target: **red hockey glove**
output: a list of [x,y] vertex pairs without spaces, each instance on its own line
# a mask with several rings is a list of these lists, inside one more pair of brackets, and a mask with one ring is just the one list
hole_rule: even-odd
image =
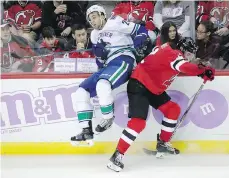
[[215,73],[215,69],[210,67],[204,67],[205,69],[204,73],[203,73],[200,75],[198,75],[202,78],[204,78],[202,79],[206,82],[209,81],[213,81],[214,79]]

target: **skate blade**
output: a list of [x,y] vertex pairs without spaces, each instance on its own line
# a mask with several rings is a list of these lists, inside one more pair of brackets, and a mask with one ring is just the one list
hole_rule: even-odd
[[165,153],[161,152],[157,152],[156,157],[156,158],[161,159],[165,158]]
[[96,128],[94,131],[94,135],[100,135],[100,134],[105,132],[111,128],[111,126],[107,128],[106,129],[106,130],[100,132],[96,131]]
[[111,162],[107,164],[107,168],[112,170],[116,172],[119,172],[123,169],[115,165]]
[[71,145],[73,146],[80,147],[92,147],[94,144],[93,140],[88,140],[84,141],[71,141]]

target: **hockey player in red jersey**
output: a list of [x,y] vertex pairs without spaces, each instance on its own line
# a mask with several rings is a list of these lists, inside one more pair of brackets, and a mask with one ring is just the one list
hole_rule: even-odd
[[[129,102],[129,117],[131,118],[128,122],[127,127],[123,131],[115,152],[110,159],[110,162],[107,166],[108,168],[118,172],[124,168],[124,165],[122,159],[128,149],[140,133],[142,132],[146,125],[146,117],[147,119],[149,105],[161,111],[164,115],[161,132],[157,144],[157,153],[162,154],[166,153],[175,154],[180,152],[173,148],[169,142],[176,125],[181,110],[179,105],[171,100],[170,96],[165,91],[180,72],[189,75],[200,76],[206,81],[212,81],[214,78],[214,69],[209,67],[200,66],[191,63],[186,60],[183,54],[187,51],[191,52],[195,52],[196,48],[193,41],[188,38],[182,39],[176,44],[168,42],[168,41],[162,32],[161,37],[162,46],[156,47],[136,68],[133,72],[127,86],[127,91]],[[169,22],[165,22],[160,31],[167,31],[174,24]]]

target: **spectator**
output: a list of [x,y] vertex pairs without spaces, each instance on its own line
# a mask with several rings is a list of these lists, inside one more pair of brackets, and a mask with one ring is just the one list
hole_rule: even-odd
[[220,35],[221,36],[225,36],[229,35],[229,14],[228,16],[229,10],[229,1],[220,1],[214,0],[216,1],[199,1],[198,5],[197,14],[197,18],[196,16],[197,22],[197,26],[202,21],[210,20],[210,21],[214,23],[216,30],[216,34]]
[[52,27],[48,26],[49,27],[44,27],[42,31],[43,42],[42,42],[40,47],[42,52],[40,53],[45,54],[46,54],[52,51],[53,52],[59,52],[64,51],[65,47],[65,40],[56,38],[55,30]]
[[189,7],[188,2],[182,1],[171,0],[167,1],[158,0],[155,5],[154,12],[154,18],[153,16],[154,23],[159,30],[163,24],[164,23],[168,21],[172,21],[177,26],[179,34],[184,37],[190,37],[190,24]]
[[54,28],[56,36],[59,37],[59,36],[66,37],[71,37],[71,25],[74,24],[86,24],[86,20],[85,16],[84,7],[82,10],[82,8],[77,1],[68,1],[58,0],[54,0],[52,1],[48,1],[44,2],[43,8],[42,21],[43,27],[51,26]]
[[12,4],[8,4],[7,8],[4,13],[5,19],[5,20],[9,21],[9,20],[16,24],[20,31],[23,37],[30,41],[36,40],[38,38],[40,31],[41,24],[42,4],[40,1],[31,1],[25,0],[27,1],[19,0],[18,1],[12,2],[10,3]]
[[151,1],[135,1],[131,0],[129,1],[123,1],[117,4],[113,11],[112,10],[113,15],[118,15],[124,18],[125,20],[135,22],[133,23],[141,24],[145,25],[145,26],[149,31],[149,35],[151,39],[152,42],[154,42],[158,33],[158,29],[155,26],[153,22],[153,17],[154,3]]
[[154,3],[151,1],[134,1],[130,0],[132,1],[124,1],[120,3],[117,4],[113,11],[114,16],[115,15],[119,15],[125,19],[126,20],[134,22],[140,24],[145,24],[147,29],[150,30],[155,30],[156,27],[155,26],[153,22],[153,17]]
[[[180,36],[175,32],[177,32],[177,28],[175,24],[176,23],[170,22],[172,21],[168,21],[164,23],[164,27],[165,27],[161,33],[162,35],[158,37],[156,41],[156,45],[159,46],[162,44],[163,44],[168,41],[169,42],[172,44],[176,45],[178,42],[180,38]],[[160,37],[165,37],[163,38]]]
[[31,49],[27,41],[22,37],[11,34],[10,29],[11,25],[7,22],[2,22],[0,26],[1,28],[1,72],[28,72],[32,71],[33,62],[32,58],[24,58],[27,56],[34,56],[34,52]]
[[[90,38],[88,38],[86,26],[79,24],[74,24],[72,27],[72,36],[73,38],[67,43],[66,48],[68,50],[81,50],[90,49],[92,48],[92,44],[90,40]],[[77,57],[81,58],[85,57],[89,57],[93,56],[91,52],[92,51],[83,51],[79,52],[71,52],[69,56],[72,58],[77,58]]]
[[202,23],[201,21],[197,29],[197,38],[196,43],[198,47],[198,49],[196,54],[197,60],[194,62],[200,62],[204,64],[204,65],[208,65],[212,66],[216,68],[217,66],[217,62],[220,56],[219,57],[219,53],[221,37],[213,33],[214,31],[214,24],[210,21],[203,21]]
[[39,52],[41,56],[36,58],[35,63],[33,70],[33,72],[52,72],[53,70],[53,62],[54,56],[56,57],[60,57],[64,56],[58,53],[59,52],[63,52],[65,48],[65,40],[56,38],[56,36],[55,32],[53,28],[49,26],[50,27],[44,27],[42,31],[42,34],[43,40],[40,46],[40,52]]

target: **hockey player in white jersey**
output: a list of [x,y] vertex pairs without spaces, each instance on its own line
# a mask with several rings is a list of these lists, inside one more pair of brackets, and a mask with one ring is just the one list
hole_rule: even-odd
[[103,7],[98,5],[92,5],[87,11],[87,18],[94,30],[91,33],[91,40],[93,44],[92,50],[96,57],[97,64],[100,68],[98,72],[95,73],[81,83],[76,93],[77,103],[77,114],[80,125],[82,129],[82,132],[70,138],[73,145],[78,145],[81,141],[85,141],[89,144],[93,144],[94,133],[92,127],[93,107],[90,102],[90,98],[97,95],[102,115],[102,119],[99,125],[95,129],[96,133],[100,133],[110,128],[113,123],[114,117],[114,99],[112,95],[112,90],[127,82],[134,66],[135,60],[135,56],[133,51],[142,48],[148,40],[148,32],[144,26],[125,21],[124,19],[118,16],[113,16],[106,21],[106,13]]

